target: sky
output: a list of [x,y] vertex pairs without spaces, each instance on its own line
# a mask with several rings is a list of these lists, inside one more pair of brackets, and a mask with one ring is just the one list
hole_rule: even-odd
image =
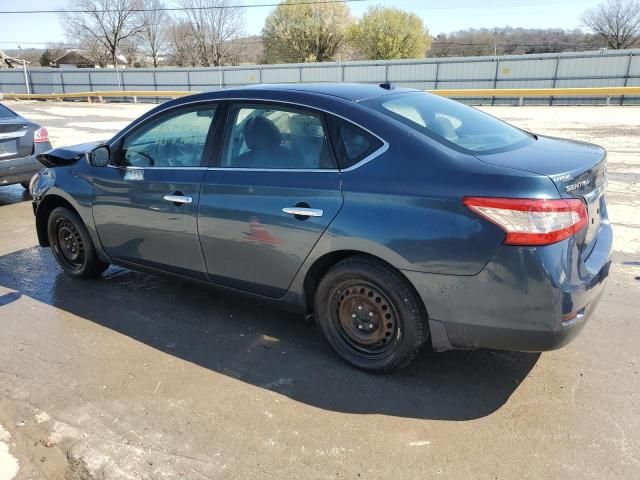
[[[569,29],[580,27],[580,15],[585,9],[599,4],[603,0],[368,0],[349,3],[349,7],[354,17],[359,17],[372,5],[392,6],[413,12],[420,16],[429,30],[433,35],[469,28],[487,28],[508,26],[530,28],[562,28]],[[41,48],[48,42],[62,42],[66,40],[57,14],[4,14],[0,13],[0,49],[26,48],[30,47]],[[65,0],[0,0],[0,10],[18,10],[57,9],[65,6]],[[257,7],[245,9],[245,30],[247,35],[260,34],[264,20],[273,7]],[[249,6],[253,4],[277,3],[273,0],[238,0],[238,4]],[[166,5],[173,6],[177,5],[177,0],[165,0]]]

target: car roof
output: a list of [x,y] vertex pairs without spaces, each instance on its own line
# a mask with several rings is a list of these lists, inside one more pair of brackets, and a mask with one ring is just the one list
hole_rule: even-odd
[[[408,88],[396,87],[391,84],[369,84],[347,83],[294,83],[290,84],[261,84],[225,89],[224,92],[246,92],[250,91],[271,92],[291,92],[333,96],[347,100],[357,102],[381,96],[406,92],[412,92],[418,90]],[[219,89],[217,92],[222,93]]]

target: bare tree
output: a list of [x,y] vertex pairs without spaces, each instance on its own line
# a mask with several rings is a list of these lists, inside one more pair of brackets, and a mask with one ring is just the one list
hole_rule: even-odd
[[167,31],[170,18],[166,11],[162,10],[166,5],[160,0],[144,0],[144,7],[146,11],[141,14],[144,21],[143,29],[141,35],[144,41],[145,47],[147,52],[152,59],[153,65],[157,69],[160,55],[166,44],[167,36]]
[[429,55],[435,57],[470,56],[492,55],[495,53],[499,55],[541,53],[593,50],[604,46],[604,42],[598,35],[584,32],[579,29],[570,30],[556,29],[530,29],[506,27],[498,27],[490,29],[470,29],[457,31],[446,34],[440,34],[434,38]]
[[228,61],[232,55],[233,49],[229,43],[241,36],[244,27],[243,10],[234,0],[181,0],[181,5],[185,10],[186,19],[189,23],[193,40],[196,45],[200,64],[204,66],[219,66]]
[[63,25],[67,35],[76,40],[79,44],[85,46],[90,39],[95,50],[101,50],[106,51],[112,64],[116,65],[119,48],[123,42],[140,34],[145,23],[140,12],[143,5],[141,0],[70,0],[67,6],[67,10],[72,10],[79,13],[62,13]]
[[589,29],[603,37],[609,47],[613,49],[623,49],[633,46],[640,41],[640,1],[636,0],[606,0],[605,2],[595,7],[584,12],[582,16],[582,21]]
[[167,33],[167,40],[169,57],[172,64],[183,67],[192,66],[196,66],[199,62],[199,58],[197,54],[197,47],[196,42],[192,33],[191,23],[186,20],[176,19],[169,25]]

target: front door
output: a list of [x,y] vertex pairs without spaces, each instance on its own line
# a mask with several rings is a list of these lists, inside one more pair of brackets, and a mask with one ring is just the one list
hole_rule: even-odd
[[101,243],[107,254],[114,259],[157,268],[206,280],[206,269],[198,237],[197,214],[200,196],[200,184],[206,170],[204,163],[216,106],[208,104],[173,110],[148,120],[126,135],[112,153],[113,163],[109,168],[100,169],[99,176],[94,182],[94,219]]
[[215,283],[275,298],[283,296],[308,254],[342,206],[340,175],[334,164],[322,113],[275,105],[259,104],[232,104],[229,110],[224,142],[218,166],[207,171],[203,180],[198,216],[198,225],[209,278]]

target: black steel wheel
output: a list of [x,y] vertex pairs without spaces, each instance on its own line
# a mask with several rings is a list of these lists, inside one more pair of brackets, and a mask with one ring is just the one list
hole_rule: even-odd
[[330,316],[334,328],[344,341],[361,354],[371,357],[379,357],[388,354],[392,349],[401,332],[397,320],[398,316],[393,304],[379,288],[371,283],[356,279],[343,281],[334,291],[331,297],[332,308],[335,313]]
[[84,264],[85,256],[85,249],[82,237],[76,225],[64,217],[60,217],[57,221],[55,226],[56,230],[56,240],[55,245],[58,252],[58,257],[69,269],[76,270],[81,269]]
[[364,257],[351,257],[332,267],[320,282],[315,294],[315,318],[332,346],[341,357],[353,365],[369,371],[388,371],[400,368],[411,361],[428,338],[428,326],[426,312],[421,300],[411,285],[399,272],[380,262]]
[[99,275],[108,268],[109,264],[100,260],[97,256],[94,245],[84,224],[76,213],[65,207],[58,207],[51,212],[48,221],[48,236],[51,249],[57,261],[66,273],[74,277],[83,278],[91,278]]

